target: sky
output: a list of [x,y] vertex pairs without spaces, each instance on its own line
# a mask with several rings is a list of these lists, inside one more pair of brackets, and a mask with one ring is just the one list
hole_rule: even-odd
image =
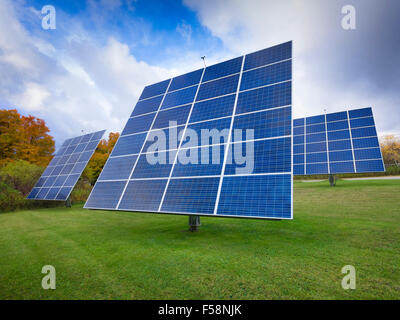
[[[96,130],[121,131],[144,86],[203,67],[201,56],[205,56],[209,65],[293,39],[293,118],[302,117],[363,107],[372,107],[379,135],[393,134],[400,135],[400,1],[396,0],[261,0],[185,0],[181,1],[125,0],[0,0],[0,109],[17,109],[24,115],[30,114],[45,120],[55,138],[57,148],[67,138]],[[41,12],[44,5],[51,5],[55,8],[56,18],[55,29],[42,29],[42,20],[46,15]],[[346,14],[341,11],[346,4],[355,8],[355,29],[347,30],[342,27],[342,21]]]

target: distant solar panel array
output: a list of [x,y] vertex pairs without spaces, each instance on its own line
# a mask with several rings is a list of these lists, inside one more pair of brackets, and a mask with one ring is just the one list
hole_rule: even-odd
[[56,200],[63,201],[67,200],[71,192],[99,143],[105,131],[105,130],[87,134],[66,140],[43,173],[27,198],[33,200]]
[[[84,208],[204,215],[267,218],[292,218],[292,161],[291,144],[292,131],[291,84],[292,42],[283,44],[223,62],[145,87]],[[245,165],[229,161],[240,146],[244,151],[253,146],[254,154],[246,154],[253,167],[251,172],[239,173]],[[224,131],[228,134],[216,140],[202,138],[197,145],[188,144],[193,135],[200,137],[204,129]],[[180,159],[193,153],[198,161],[183,164]],[[164,134],[166,144],[160,144],[156,150],[152,149],[155,140]],[[157,156],[171,161],[151,163],[148,159]],[[216,153],[220,161],[209,158],[216,147],[220,147]],[[245,136],[237,138],[234,133],[239,130],[246,132]],[[253,130],[253,136],[247,133],[246,128]],[[183,138],[175,140],[176,136]]]
[[385,171],[371,107],[334,113],[298,119],[293,120],[293,169],[294,175],[327,174],[350,173],[377,172]]

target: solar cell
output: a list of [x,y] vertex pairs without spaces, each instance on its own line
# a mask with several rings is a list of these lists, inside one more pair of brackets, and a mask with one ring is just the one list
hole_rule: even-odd
[[106,130],[96,132],[65,140],[54,158],[50,162],[48,166],[45,170],[26,199],[39,200],[54,200],[65,201],[68,197],[83,171]]
[[[314,174],[341,173],[379,172],[385,171],[371,107],[359,109],[339,112],[293,120],[293,155],[294,175]],[[301,157],[302,153],[306,156]],[[306,167],[305,171],[302,167]]]
[[149,86],[145,88],[86,203],[85,208],[218,216],[292,219],[292,147],[291,68],[292,44],[290,42],[210,66]]

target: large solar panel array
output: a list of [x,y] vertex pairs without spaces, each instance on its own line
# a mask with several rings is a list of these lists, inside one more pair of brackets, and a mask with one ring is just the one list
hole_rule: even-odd
[[52,200],[63,201],[67,200],[74,187],[98,145],[105,131],[105,130],[87,134],[66,140],[49,164],[27,198],[34,200]]
[[[292,52],[292,42],[282,44],[242,56],[145,87],[84,208],[202,215],[288,219],[292,218],[292,110],[291,106]],[[193,135],[200,137],[205,129],[225,130],[223,135],[214,140],[208,137],[195,145]],[[167,142],[154,148],[153,142],[164,136]],[[249,156],[242,164],[234,158],[239,154]],[[195,160],[187,163],[181,159],[193,155]],[[246,132],[243,137],[235,135],[240,129]],[[152,161],[155,156],[168,161]],[[184,137],[176,144],[176,136]],[[245,129],[252,129],[254,134],[247,133]],[[252,166],[251,170],[245,170],[248,164]]]
[[385,170],[376,130],[372,110],[371,108],[358,109],[321,115],[293,120],[293,175],[327,174],[350,173],[377,172],[381,172]]

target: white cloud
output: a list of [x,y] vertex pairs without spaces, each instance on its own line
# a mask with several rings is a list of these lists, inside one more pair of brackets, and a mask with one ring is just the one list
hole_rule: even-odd
[[46,105],[45,106],[46,99],[50,97],[50,93],[43,87],[36,83],[30,82],[25,84],[25,90],[21,94],[17,95],[12,98],[16,105],[23,105],[26,110],[31,111],[35,111],[44,110]]
[[[353,1],[357,11],[359,24],[356,31],[344,31],[341,26],[341,9],[347,2],[342,0],[334,1],[306,0],[259,0],[247,1],[235,0],[205,1],[184,0],[185,4],[196,12],[201,23],[208,28],[213,35],[220,38],[228,49],[236,55],[240,55],[287,41],[293,40],[293,108],[294,118],[320,114],[327,108],[329,112],[360,107],[373,107],[379,132],[400,132],[400,116],[395,116],[400,100],[399,94],[395,89],[400,77],[399,71],[388,70],[383,61],[387,60],[389,65],[398,63],[396,57],[386,57],[381,55],[390,55],[391,50],[382,50],[382,46],[389,47],[398,42],[392,23],[396,20],[391,13],[395,8],[391,9],[389,2],[394,6],[395,1],[387,1],[379,7],[374,1]],[[385,39],[375,45],[376,39]],[[386,86],[381,85],[384,80]]]
[[[44,118],[55,136],[57,146],[67,137],[80,134],[81,130],[90,131],[102,129],[113,131],[121,131],[126,120],[145,85],[171,77],[172,71],[139,61],[129,52],[128,46],[111,37],[106,44],[99,45],[85,33],[75,37],[73,33],[64,35],[64,42],[61,48],[56,47],[44,37],[39,38],[34,34],[30,34],[18,20],[16,11],[22,9],[13,7],[9,1],[1,1],[0,6],[0,75],[0,92],[3,101],[8,101],[8,105],[15,106],[23,112],[30,112],[34,111],[33,115]],[[119,3],[110,1],[106,3],[113,8]]]
[[188,42],[191,42],[192,33],[192,29],[191,25],[186,23],[183,20],[181,23],[177,25],[176,30],[182,37],[184,39]]

